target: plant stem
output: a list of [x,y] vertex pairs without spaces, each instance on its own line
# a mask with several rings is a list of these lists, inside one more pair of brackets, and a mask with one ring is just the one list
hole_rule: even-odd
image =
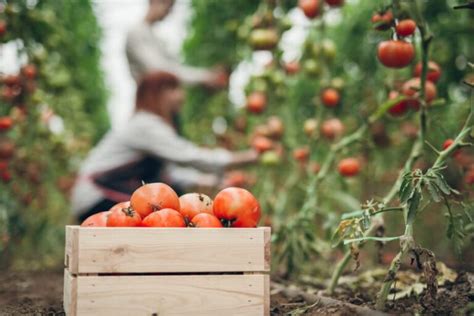
[[[412,147],[411,153],[406,161],[404,166],[399,173],[396,181],[382,201],[382,208],[389,204],[395,197],[399,190],[405,172],[411,170],[416,160],[420,157],[422,149],[421,142],[418,138],[414,143]],[[345,255],[338,264],[335,269],[332,276],[330,285],[328,289],[329,293],[333,294],[343,270],[344,270],[349,262],[351,257],[351,253],[349,249],[347,249]],[[377,216],[378,220],[373,220],[369,229],[364,233],[364,237],[371,235],[379,226],[383,225],[383,217],[381,216]],[[361,242],[360,247],[365,243]]]
[[379,292],[376,304],[376,309],[380,310],[384,309],[387,297],[390,292],[391,287],[395,280],[398,271],[401,265],[402,260],[409,251],[413,246],[413,229],[411,224],[407,224],[406,227],[404,236],[401,240],[401,249],[392,261],[382,287]]
[[344,256],[339,262],[336,267],[332,275],[330,283],[328,290],[330,294],[333,294],[338,283],[340,277],[345,268],[350,261],[351,257],[351,252],[347,250]]

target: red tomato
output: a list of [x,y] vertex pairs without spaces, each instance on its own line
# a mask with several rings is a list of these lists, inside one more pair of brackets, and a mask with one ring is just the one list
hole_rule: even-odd
[[312,19],[319,15],[320,13],[320,5],[319,0],[299,0],[298,3],[299,8],[301,9],[308,18]]
[[8,116],[3,116],[5,117],[0,117],[0,131],[4,131],[8,130],[12,127],[13,123],[13,122],[12,118]]
[[180,210],[179,198],[175,191],[171,187],[164,183],[149,183],[151,184],[146,184],[137,189],[132,195],[130,200],[132,208],[143,218],[144,218],[151,213],[166,208],[171,208],[175,210]]
[[179,211],[184,218],[189,222],[192,219],[197,215],[201,213],[206,213],[213,214],[213,203],[212,199],[208,196],[204,194],[198,193],[190,193],[182,195],[180,198],[179,196],[180,209]]
[[470,185],[474,184],[474,168],[471,168],[471,169],[467,171],[464,178],[464,182],[469,185]]
[[309,158],[310,154],[310,149],[307,146],[303,147],[297,148],[293,150],[293,155],[294,159],[302,163],[307,162]]
[[[438,81],[441,75],[441,69],[439,65],[435,62],[433,61],[429,61],[428,64],[428,70],[426,79],[434,83]],[[422,63],[420,62],[418,63],[417,63],[414,69],[414,77],[419,77],[421,76],[422,68]]]
[[[420,105],[419,100],[415,99],[418,97],[421,84],[420,78],[412,78],[403,84],[402,89],[402,93],[412,99],[407,100],[408,105],[418,111]],[[425,100],[428,104],[436,98],[437,94],[437,90],[435,85],[430,81],[426,81],[425,86]]]
[[284,133],[284,124],[281,119],[277,116],[272,116],[268,118],[267,122],[267,126],[269,134],[272,137],[278,139],[282,137]]
[[206,213],[203,213],[199,214],[194,217],[193,218],[191,222],[193,227],[204,228],[219,228],[223,227],[223,226],[219,219],[215,216],[211,214]]
[[31,80],[35,78],[37,74],[37,69],[35,65],[31,64],[27,64],[22,68],[22,72],[23,74],[26,78]]
[[112,213],[109,211],[104,211],[92,215],[90,216],[85,220],[84,220],[80,226],[85,227],[105,227],[107,226],[107,222],[108,216]]
[[265,94],[265,93],[257,91],[250,94],[247,99],[247,103],[246,107],[249,112],[257,114],[261,113],[265,110],[267,102],[267,98]]
[[[443,143],[442,148],[444,150],[448,149],[454,142],[454,140],[452,139],[448,139]],[[460,148],[459,150],[456,150],[453,154],[454,157],[458,156],[461,152]]]
[[161,210],[154,212],[145,217],[142,223],[142,226],[147,227],[186,227],[185,219],[179,212],[170,208],[166,208]]
[[443,144],[442,148],[444,149],[442,150],[445,150],[451,146],[454,142],[454,140],[452,139],[447,139]]
[[8,161],[4,161],[0,160],[0,171],[4,171],[4,170],[8,169]]
[[269,150],[273,148],[273,142],[269,139],[263,136],[258,136],[254,138],[252,142],[252,146],[257,152],[262,153]]
[[382,13],[377,13],[372,16],[371,21],[374,24],[376,24],[375,28],[381,31],[390,29],[390,28],[393,23],[393,15],[391,11],[390,10]]
[[292,75],[298,73],[300,69],[300,65],[298,61],[291,61],[293,62],[289,62],[284,65],[285,70],[287,74]]
[[331,108],[335,107],[339,104],[340,98],[339,92],[336,89],[332,88],[327,88],[322,92],[321,96],[321,100],[323,104],[327,107],[331,107]]
[[139,214],[130,207],[125,206],[130,204],[127,202],[123,202],[116,205],[110,209],[110,213],[107,218],[106,227],[136,227],[141,225],[142,219]]
[[4,36],[6,34],[7,28],[7,24],[4,20],[0,20],[0,37]]
[[[392,106],[388,111],[392,116],[401,116],[405,114],[407,112],[408,108],[408,103],[404,100],[403,100],[398,103]],[[389,95],[389,99],[394,99],[398,97],[399,95],[400,94],[396,91],[390,91]]]
[[343,5],[344,4],[344,0],[326,0],[326,2],[329,6],[334,7],[338,7]]
[[260,206],[256,198],[248,191],[244,189],[235,187],[230,187],[219,192],[215,197],[213,210],[216,217],[229,223],[233,227],[256,227],[260,219],[261,213]]
[[2,180],[2,181],[6,183],[7,182],[11,181],[12,177],[11,173],[7,170],[5,170],[0,173],[0,177]]
[[390,68],[402,68],[410,64],[413,59],[415,55],[415,50],[412,44],[404,41],[398,40],[388,40],[380,43],[378,47],[378,58],[383,65]]
[[339,162],[338,167],[339,172],[342,176],[349,177],[357,175],[360,171],[361,166],[359,160],[355,158],[347,158],[343,159]]
[[0,141],[0,159],[8,159],[12,158],[15,152],[15,145],[12,141],[8,140],[2,140],[4,141]]
[[344,126],[342,122],[338,119],[336,118],[332,118],[334,119],[329,119],[323,122],[321,126],[321,131],[322,135],[328,139],[332,140],[336,138],[338,138],[343,134],[344,130]]
[[8,86],[17,86],[21,84],[21,79],[19,75],[9,75],[3,78],[3,83]]
[[415,21],[411,19],[407,19],[405,20],[401,20],[396,26],[396,33],[400,36],[404,37],[412,35],[415,31],[417,26]]

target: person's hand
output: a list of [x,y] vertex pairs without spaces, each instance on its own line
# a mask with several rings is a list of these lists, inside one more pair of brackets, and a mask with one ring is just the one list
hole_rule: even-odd
[[246,150],[233,153],[232,161],[232,165],[239,165],[253,163],[258,161],[258,159],[259,155],[257,151],[253,149],[249,149],[251,150]]
[[221,67],[218,67],[213,70],[212,70],[211,74],[209,78],[205,83],[206,86],[213,89],[221,89],[227,87],[229,79],[229,76],[225,69]]
[[226,174],[223,179],[219,187],[220,189],[224,189],[230,187],[247,187],[252,185],[255,184],[256,180],[254,176],[241,170],[234,170],[227,173]]

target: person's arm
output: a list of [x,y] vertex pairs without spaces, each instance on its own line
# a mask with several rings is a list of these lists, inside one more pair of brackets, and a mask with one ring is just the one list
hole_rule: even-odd
[[213,187],[218,187],[222,181],[222,177],[217,174],[208,173],[204,173],[194,168],[190,167],[186,167],[180,166],[172,163],[168,163],[163,171],[164,176],[169,182],[169,183],[178,185],[186,189],[196,186]]
[[217,79],[218,73],[207,69],[188,66],[181,64],[174,59],[169,57],[164,47],[160,48],[161,45],[152,42],[158,40],[143,33],[149,31],[145,29],[137,29],[132,31],[128,34],[126,48],[127,57],[135,79],[139,81],[140,73],[142,75],[154,70],[159,70],[169,72],[175,75],[185,84],[210,84]]
[[129,127],[123,135],[124,141],[131,147],[135,149],[171,162],[191,166],[207,172],[219,172],[225,168],[257,161],[258,155],[254,150],[249,150],[233,153],[224,149],[209,149],[200,147],[176,134],[174,130],[155,115],[146,113],[138,113],[130,123]]

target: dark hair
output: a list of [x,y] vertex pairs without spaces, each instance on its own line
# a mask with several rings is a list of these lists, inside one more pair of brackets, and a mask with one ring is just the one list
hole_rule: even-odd
[[167,89],[174,89],[179,87],[180,85],[179,81],[177,77],[170,73],[164,72],[154,72],[143,76],[138,85],[136,93],[136,101],[135,105],[137,110],[148,110],[156,108],[156,103],[160,102],[162,92]]

